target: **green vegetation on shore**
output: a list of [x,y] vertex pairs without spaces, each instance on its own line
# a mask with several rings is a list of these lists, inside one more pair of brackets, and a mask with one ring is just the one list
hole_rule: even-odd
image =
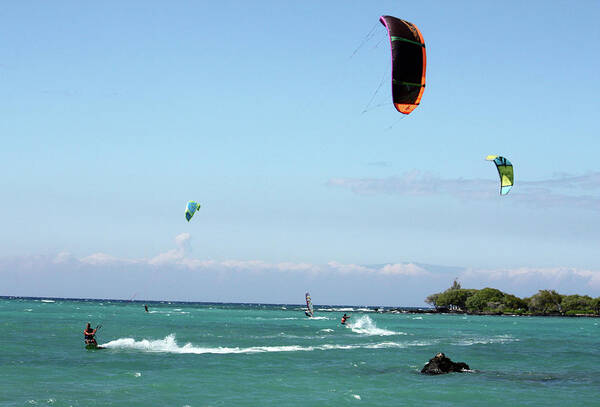
[[594,298],[589,296],[571,295],[562,295],[553,290],[541,290],[533,296],[522,299],[514,295],[505,293],[495,288],[471,289],[463,289],[459,282],[455,280],[452,286],[443,292],[429,295],[424,301],[439,310],[445,310],[463,312],[489,314],[534,315],[600,315],[600,297]]

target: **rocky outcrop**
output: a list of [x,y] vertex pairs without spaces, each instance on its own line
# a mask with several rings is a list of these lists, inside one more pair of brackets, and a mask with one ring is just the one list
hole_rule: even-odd
[[442,353],[438,353],[425,365],[420,373],[433,375],[442,374],[453,372],[462,372],[470,370],[469,366],[465,363],[461,362],[454,362]]

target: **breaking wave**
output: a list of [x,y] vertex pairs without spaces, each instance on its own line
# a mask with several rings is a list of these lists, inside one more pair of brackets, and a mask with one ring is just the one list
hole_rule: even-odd
[[328,312],[353,312],[354,310],[354,308],[348,307],[345,307],[341,308],[318,308],[317,311]]
[[347,322],[346,324],[353,332],[364,335],[375,336],[407,335],[403,332],[397,332],[384,329],[378,328],[370,317],[365,315],[353,322]]
[[480,344],[501,344],[513,342],[517,342],[520,340],[509,335],[499,335],[494,337],[483,337],[465,338],[460,340],[456,342],[457,345],[462,346],[468,346]]
[[132,338],[122,338],[100,345],[109,349],[122,350],[134,350],[159,353],[196,354],[244,354],[274,352],[296,352],[303,351],[365,349],[402,348],[415,345],[407,343],[388,342],[364,344],[351,344],[347,345],[331,344],[327,344],[311,346],[292,345],[274,346],[257,346],[241,348],[239,347],[206,347],[198,346],[188,343],[182,346],[178,345],[175,338],[175,334],[171,334],[163,339],[151,340],[145,339],[138,341]]

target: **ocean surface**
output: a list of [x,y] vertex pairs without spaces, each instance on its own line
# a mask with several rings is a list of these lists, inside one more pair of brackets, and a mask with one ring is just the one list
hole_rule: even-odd
[[[374,313],[356,309],[315,306],[315,318],[308,319],[299,305],[249,305],[235,304],[149,303],[150,313],[145,313],[143,303],[135,302],[11,299],[0,299],[0,406],[422,406],[569,406],[573,405],[600,406],[600,318],[520,317]],[[420,368],[438,352],[443,352],[453,360],[466,362],[474,371],[438,376],[420,375]],[[96,337],[105,350],[84,350],[82,331],[88,321],[94,325],[103,324]],[[351,314],[348,326],[340,326],[340,318],[344,312]]]

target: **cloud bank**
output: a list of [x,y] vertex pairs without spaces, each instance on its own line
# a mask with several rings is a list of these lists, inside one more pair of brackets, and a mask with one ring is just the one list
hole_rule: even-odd
[[[393,194],[407,196],[426,196],[445,195],[454,197],[461,200],[484,200],[498,195],[499,184],[496,178],[482,179],[444,178],[431,173],[414,170],[398,176],[383,178],[333,178],[326,182],[328,186],[348,189],[357,194],[365,195],[382,194]],[[515,186],[511,192],[511,199],[518,203],[528,206],[541,207],[570,207],[596,211],[600,211],[600,172],[592,172],[582,175],[558,174],[551,178],[539,181],[524,181],[517,179]]]
[[32,256],[0,259],[0,295],[39,296],[93,298],[130,298],[136,292],[139,299],[227,302],[301,303],[305,291],[310,291],[316,304],[382,305],[393,306],[423,306],[426,295],[446,289],[454,278],[459,278],[464,287],[479,288],[490,286],[521,296],[529,296],[541,289],[555,289],[564,294],[576,293],[600,296],[600,271],[565,267],[546,268],[482,269],[428,265],[419,263],[403,262],[374,265],[349,264],[332,261],[325,264],[316,264],[297,262],[270,262],[262,260],[218,260],[193,258],[190,253],[190,234],[184,233],[175,238],[176,247],[150,258],[140,259],[119,258],[103,253],[96,253],[83,257],[76,257],[64,252],[51,256]]

